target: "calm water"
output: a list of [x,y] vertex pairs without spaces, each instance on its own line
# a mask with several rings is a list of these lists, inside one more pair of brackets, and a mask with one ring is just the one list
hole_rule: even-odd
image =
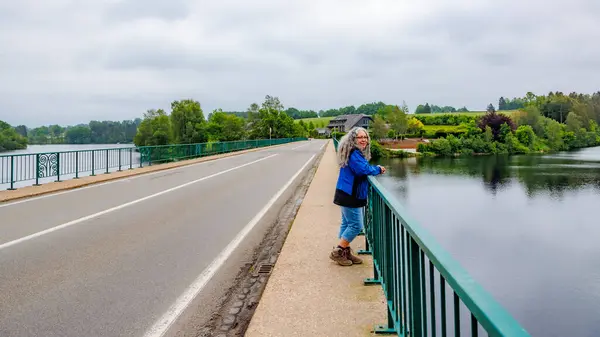
[[388,174],[378,178],[399,200],[419,223],[435,236],[439,243],[457,259],[478,282],[487,290],[534,336],[600,336],[600,147],[573,152],[542,156],[486,157],[451,159],[403,159],[383,160],[378,163],[388,167]]
[[1,152],[0,155],[9,155],[20,154],[33,153],[50,152],[73,151],[82,150],[101,149],[122,148],[135,147],[134,144],[71,144],[50,144],[48,145],[30,145],[25,149],[5,152]]

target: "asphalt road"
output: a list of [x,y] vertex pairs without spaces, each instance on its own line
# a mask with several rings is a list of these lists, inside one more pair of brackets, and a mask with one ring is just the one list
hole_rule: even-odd
[[[193,316],[197,319],[208,319],[211,309],[242,265],[249,260],[248,252],[260,242],[269,221],[314,162],[325,141],[312,140],[179,168],[125,179],[93,187],[8,204],[0,205],[0,337],[65,337],[120,336],[153,337],[173,334],[182,327],[191,325],[181,321]],[[206,317],[188,314],[190,310],[206,310]]]

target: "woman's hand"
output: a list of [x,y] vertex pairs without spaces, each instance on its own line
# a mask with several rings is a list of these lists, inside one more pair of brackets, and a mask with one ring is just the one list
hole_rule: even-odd
[[381,174],[384,174],[386,172],[386,168],[380,165],[377,166],[381,169]]

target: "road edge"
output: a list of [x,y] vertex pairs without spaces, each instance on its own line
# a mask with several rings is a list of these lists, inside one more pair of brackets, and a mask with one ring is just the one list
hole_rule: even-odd
[[[260,243],[254,250],[251,262],[237,274],[234,283],[227,291],[221,306],[213,315],[206,330],[210,331],[210,336],[222,337],[233,336],[243,336],[251,321],[270,276],[272,270],[283,247],[299,209],[310,186],[327,148],[327,142],[318,153],[297,187],[285,201],[282,207],[277,213],[277,217],[268,227]],[[206,336],[200,334],[196,336]]]

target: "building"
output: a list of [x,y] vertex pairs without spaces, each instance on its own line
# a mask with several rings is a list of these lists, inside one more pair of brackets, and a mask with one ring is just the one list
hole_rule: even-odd
[[350,131],[354,127],[362,127],[366,129],[368,128],[370,122],[374,121],[373,120],[372,116],[367,115],[363,114],[351,114],[349,115],[341,115],[331,119],[327,127],[331,132],[335,131],[340,132],[346,132]]
[[331,135],[331,130],[327,128],[316,128],[317,133],[319,136],[323,136],[328,137]]

